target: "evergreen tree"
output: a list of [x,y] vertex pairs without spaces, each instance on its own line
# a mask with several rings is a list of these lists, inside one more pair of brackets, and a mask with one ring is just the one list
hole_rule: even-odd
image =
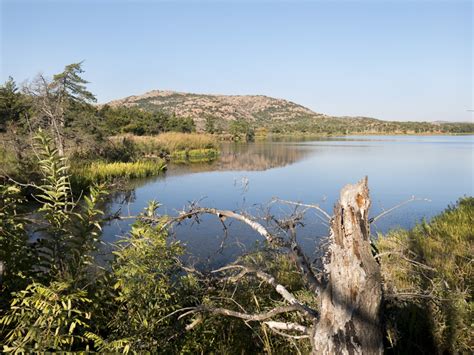
[[26,105],[21,93],[18,90],[18,88],[13,78],[9,76],[9,78],[0,88],[0,131],[6,131],[6,125],[8,121],[18,122],[20,120],[21,116],[26,110]]

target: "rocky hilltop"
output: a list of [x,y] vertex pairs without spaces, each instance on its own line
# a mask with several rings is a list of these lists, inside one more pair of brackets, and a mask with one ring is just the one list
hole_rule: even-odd
[[226,131],[230,121],[242,119],[252,124],[253,128],[264,128],[273,133],[352,134],[409,134],[472,133],[474,129],[474,124],[470,123],[409,122],[385,121],[367,117],[335,117],[315,112],[303,106],[287,100],[274,98],[262,95],[216,95],[187,93],[171,91],[154,90],[144,94],[131,96],[121,99],[112,101],[107,104],[112,107],[124,106],[129,107],[135,107],[147,111],[161,111],[181,117],[192,117],[198,131],[204,131],[207,118],[213,117],[222,131]]
[[238,119],[243,119],[250,122],[255,121],[269,121],[296,120],[309,117],[327,117],[327,116],[313,111],[305,107],[284,99],[278,99],[261,95],[216,95],[198,94],[169,91],[154,90],[141,95],[131,96],[121,99],[109,102],[108,105],[113,107],[118,106],[126,106],[130,107],[134,106],[148,110],[160,110],[180,116],[192,117],[198,127],[202,127],[207,116],[212,116],[219,120],[228,121]]

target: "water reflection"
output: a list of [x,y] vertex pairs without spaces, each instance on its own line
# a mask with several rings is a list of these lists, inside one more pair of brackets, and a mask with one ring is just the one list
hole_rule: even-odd
[[[289,200],[319,204],[330,213],[342,186],[368,174],[372,200],[371,216],[374,216],[414,195],[423,198],[429,198],[432,202],[416,202],[392,213],[372,226],[372,232],[383,232],[398,226],[409,228],[423,218],[430,218],[464,195],[473,195],[473,136],[455,137],[383,137],[341,137],[284,142],[259,142],[251,144],[224,144],[220,159],[210,164],[190,165],[170,165],[168,173],[157,178],[133,182],[135,198],[123,208],[123,214],[135,215],[141,212],[149,200],[155,199],[162,203],[161,213],[173,215],[193,201],[200,200],[202,206],[242,211],[255,215],[264,216],[268,205],[274,196]],[[219,221],[211,217],[206,217],[198,224],[185,223],[175,230],[177,238],[187,243],[190,253],[202,259],[211,258],[214,263],[219,264],[227,262],[244,249],[249,250],[259,238],[251,230],[235,222],[229,226],[229,235],[225,242],[230,246],[221,253],[217,253],[225,236]],[[300,243],[311,253],[322,236],[327,235],[327,227],[309,211],[304,226],[299,232]],[[129,229],[129,220],[105,227],[106,236],[110,242]],[[291,208],[273,205],[270,213],[282,215],[292,213]],[[245,188],[238,182],[246,181]],[[118,208],[118,202],[112,208]]]
[[265,141],[266,142],[242,143],[229,143],[225,142],[221,144],[221,152],[219,158],[212,162],[201,164],[170,164],[169,167],[168,175],[177,175],[210,171],[262,171],[295,163],[313,153],[314,151],[296,143],[291,144],[287,144]]

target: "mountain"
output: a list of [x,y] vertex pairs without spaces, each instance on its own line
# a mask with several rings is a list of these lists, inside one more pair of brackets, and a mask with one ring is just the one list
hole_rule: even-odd
[[206,120],[209,116],[214,118],[222,130],[226,130],[230,121],[241,119],[248,121],[256,128],[265,128],[274,133],[354,134],[375,134],[379,133],[386,134],[393,133],[397,134],[444,133],[469,133],[474,131],[474,123],[443,123],[386,121],[365,117],[337,117],[315,112],[303,106],[287,100],[274,98],[262,95],[221,95],[199,94],[169,91],[154,90],[141,95],[136,95],[112,101],[106,104],[112,107],[124,106],[135,107],[148,111],[162,111],[182,117],[189,117],[193,119],[199,132],[204,130]]
[[160,110],[180,116],[193,118],[198,128],[203,128],[206,116],[212,116],[219,120],[228,121],[239,119],[243,119],[250,122],[254,122],[283,121],[287,120],[292,121],[310,117],[329,117],[323,114],[316,113],[305,107],[287,100],[274,98],[261,95],[216,95],[198,94],[169,91],[154,90],[141,95],[131,96],[121,99],[109,102],[108,105],[112,107],[121,106],[126,106],[130,107],[134,106],[151,111]]

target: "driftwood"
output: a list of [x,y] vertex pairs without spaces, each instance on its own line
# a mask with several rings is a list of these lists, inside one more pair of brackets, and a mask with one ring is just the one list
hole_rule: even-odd
[[325,268],[325,285],[320,297],[320,319],[315,328],[313,336],[313,343],[314,353],[333,354],[379,354],[383,351],[380,312],[382,297],[382,280],[379,266],[372,254],[369,236],[369,229],[368,214],[370,203],[367,184],[367,178],[354,185],[348,185],[343,188],[340,195],[340,200],[335,208],[331,224],[330,245],[324,262]]
[[[379,354],[383,352],[382,327],[380,314],[382,298],[382,279],[379,265],[372,253],[369,232],[370,224],[368,216],[370,201],[366,177],[356,184],[345,186],[341,191],[340,198],[334,209],[334,216],[330,218],[331,229],[327,251],[323,261],[324,269],[321,274],[315,273],[310,262],[297,243],[295,228],[298,219],[284,221],[278,225],[290,232],[290,240],[286,240],[269,232],[263,225],[255,221],[249,216],[232,211],[195,207],[164,223],[163,228],[167,228],[175,223],[204,214],[216,215],[222,222],[227,218],[235,219],[248,225],[264,238],[271,245],[288,250],[298,266],[308,288],[318,296],[320,301],[318,312],[301,302],[273,277],[265,272],[244,265],[229,265],[213,272],[240,271],[226,280],[236,282],[244,276],[251,274],[274,287],[288,306],[278,307],[260,314],[249,314],[222,308],[201,306],[184,309],[179,319],[191,314],[207,313],[238,318],[248,321],[261,321],[277,334],[294,339],[310,338],[314,354]],[[299,324],[270,320],[274,316],[290,312],[297,312],[313,325],[310,327]],[[191,330],[202,320],[198,316],[186,329]]]

